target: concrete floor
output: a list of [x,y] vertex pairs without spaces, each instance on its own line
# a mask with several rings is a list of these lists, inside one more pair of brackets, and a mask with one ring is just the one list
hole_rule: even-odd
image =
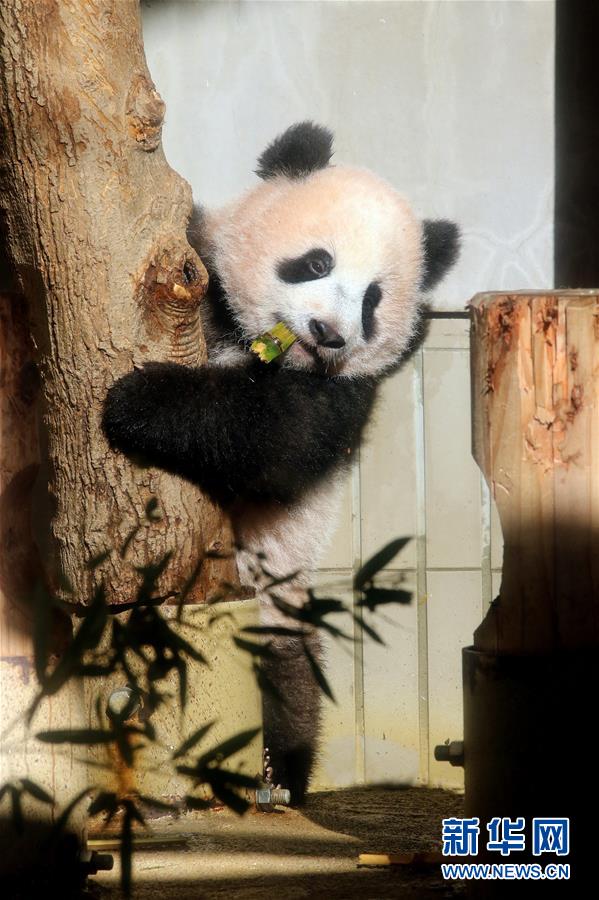
[[[253,811],[240,818],[223,808],[183,817],[177,821],[155,820],[151,832],[163,838],[163,844],[137,849],[134,856],[134,900],[221,900],[232,897],[254,900],[273,897],[291,899],[325,897],[329,900],[396,898],[400,897],[439,898],[461,896],[462,886],[444,883],[438,865],[418,868],[406,865],[383,869],[357,868],[358,853],[440,849],[441,818],[462,813],[462,797],[449,791],[411,788],[359,788],[311,794],[305,810],[283,810],[270,815]],[[103,900],[117,900],[121,895],[118,888],[119,870],[118,861],[113,872],[95,875],[96,890]]]

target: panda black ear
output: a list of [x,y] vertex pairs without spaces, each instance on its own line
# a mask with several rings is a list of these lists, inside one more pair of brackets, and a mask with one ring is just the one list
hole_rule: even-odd
[[424,262],[421,289],[426,291],[434,287],[454,264],[459,256],[460,248],[460,230],[456,224],[447,220],[423,220]]
[[333,153],[332,145],[333,141],[333,134],[325,127],[306,121],[293,125],[275,139],[264,151],[259,158],[256,174],[264,180],[281,174],[289,178],[299,178],[304,177],[314,171],[327,167]]

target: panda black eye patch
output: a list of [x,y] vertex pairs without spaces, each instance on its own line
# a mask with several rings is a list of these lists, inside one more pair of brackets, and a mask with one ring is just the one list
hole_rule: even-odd
[[320,279],[330,274],[334,264],[331,254],[326,250],[318,248],[309,251],[299,257],[279,262],[277,266],[277,275],[284,283],[295,284]]
[[374,311],[380,302],[382,296],[382,292],[378,283],[372,282],[366,290],[363,298],[362,311],[362,328],[364,337],[366,341],[371,340],[375,332]]

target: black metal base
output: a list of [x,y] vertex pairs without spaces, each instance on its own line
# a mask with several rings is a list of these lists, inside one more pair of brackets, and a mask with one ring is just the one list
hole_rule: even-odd
[[[586,650],[575,653],[528,657],[499,656],[466,648],[463,652],[465,781],[466,816],[479,816],[481,824],[481,850],[477,862],[570,862],[573,881],[561,881],[480,883],[474,893],[480,897],[505,895],[515,889],[528,897],[532,893],[568,896],[575,884],[596,876],[596,862],[599,857],[599,795],[597,776],[594,767],[599,695],[599,651]],[[528,852],[513,852],[508,858],[485,850],[487,823],[495,816],[525,817],[527,842],[530,847],[530,830],[533,817],[570,817],[570,854],[567,858],[550,854],[534,857]]]

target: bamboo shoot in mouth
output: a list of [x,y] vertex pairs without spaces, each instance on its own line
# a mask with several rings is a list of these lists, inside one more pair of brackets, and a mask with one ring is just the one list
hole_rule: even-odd
[[297,339],[296,335],[283,323],[279,322],[269,331],[261,335],[254,340],[251,345],[251,351],[257,355],[263,362],[268,363],[282,355]]

